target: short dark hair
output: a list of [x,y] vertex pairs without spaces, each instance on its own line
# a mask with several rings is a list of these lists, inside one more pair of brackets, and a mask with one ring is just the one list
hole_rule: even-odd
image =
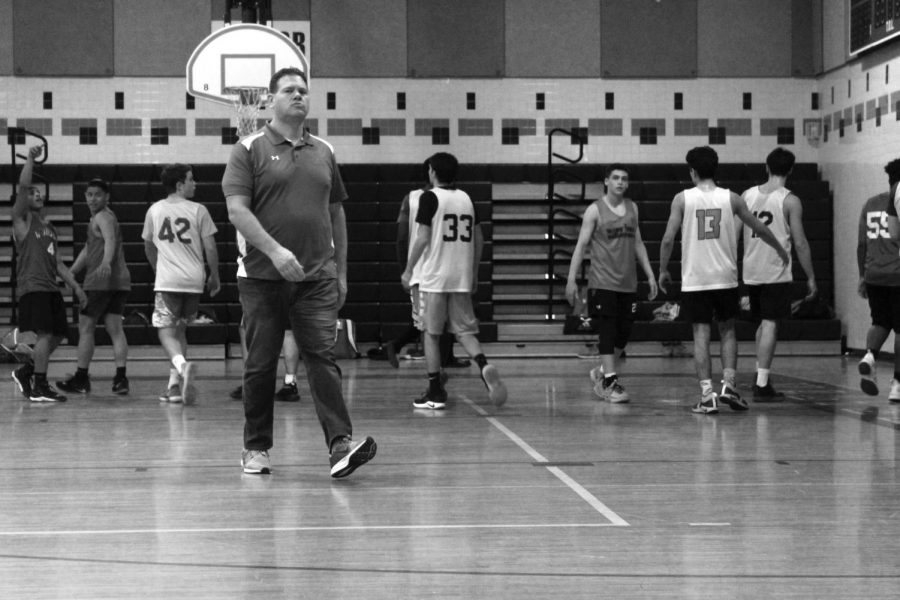
[[612,163],[605,168],[604,175],[604,179],[609,178],[614,170],[618,170],[624,172],[630,176],[630,172],[629,168],[625,165],[620,163]]
[[286,76],[292,75],[301,77],[308,87],[308,80],[306,75],[303,71],[296,67],[287,67],[277,70],[272,76],[269,83],[269,92],[273,94],[277,92],[280,79]]
[[444,152],[440,152],[433,155],[428,159],[427,164],[434,170],[438,180],[442,183],[447,184],[455,183],[458,170],[458,161],[454,155]]
[[893,160],[887,164],[884,168],[885,173],[887,173],[889,180],[889,184],[892,186],[900,180],[900,158]]
[[708,146],[694,147],[688,152],[685,159],[690,168],[694,170],[700,179],[711,179],[715,177],[718,165],[718,156],[714,149]]
[[795,155],[790,151],[781,147],[777,147],[766,157],[766,164],[771,175],[781,176],[786,177],[791,171],[795,163]]
[[104,179],[100,177],[94,177],[88,182],[86,187],[96,187],[102,190],[106,193],[109,193],[110,189],[109,183]]
[[189,164],[175,163],[166,165],[162,170],[160,178],[163,185],[168,193],[173,193],[177,191],[177,184],[185,182],[188,173],[192,172],[192,168]]

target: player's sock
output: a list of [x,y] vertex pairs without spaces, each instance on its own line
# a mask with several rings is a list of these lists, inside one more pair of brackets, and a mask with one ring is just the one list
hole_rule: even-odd
[[763,369],[759,368],[761,369],[757,369],[756,381],[756,385],[760,387],[765,387],[768,383],[770,369]]
[[735,388],[736,370],[728,367],[723,370],[723,380],[725,384],[732,388]]
[[441,393],[442,389],[440,379],[440,372],[436,372],[434,373],[428,373],[429,390],[429,394],[437,395]]
[[705,379],[700,381],[701,394],[705,396],[713,391],[712,383],[712,379]]
[[479,354],[472,358],[476,363],[478,365],[479,371],[483,371],[484,367],[488,364],[486,358],[483,353]]

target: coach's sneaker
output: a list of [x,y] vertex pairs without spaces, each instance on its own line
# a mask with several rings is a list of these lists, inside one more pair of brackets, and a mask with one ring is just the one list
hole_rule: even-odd
[[173,384],[168,387],[166,391],[159,396],[159,400],[162,402],[177,403],[182,403],[182,396],[180,386],[176,384]]
[[878,389],[876,379],[876,369],[874,356],[871,352],[867,352],[858,364],[858,371],[861,377],[860,382],[860,387],[862,391],[868,395],[874,396],[878,395]]
[[340,478],[350,475],[355,469],[371,460],[376,454],[377,445],[372,437],[368,437],[363,441],[354,443],[348,435],[338,439],[332,444],[330,453],[331,477]]
[[36,382],[32,387],[29,399],[33,402],[63,402],[67,401],[66,396],[58,393],[46,382],[40,383]]
[[300,402],[300,397],[296,382],[284,384],[282,388],[275,393],[275,401],[288,402]]
[[71,375],[67,380],[57,382],[57,388],[66,392],[84,394],[90,392],[91,388],[90,379],[87,377],[80,377],[77,375]]
[[713,414],[718,413],[718,399],[715,392],[709,392],[703,395],[698,403],[692,407],[692,412],[704,414]]
[[601,397],[605,400],[611,403],[625,403],[629,402],[630,398],[624,388],[619,382],[616,377],[613,381],[608,384],[604,382],[600,383],[602,394],[601,392]]
[[24,397],[31,398],[33,369],[30,364],[25,364],[12,372],[11,371],[11,376],[17,387]]
[[493,404],[498,407],[503,405],[507,399],[507,389],[501,380],[499,373],[495,366],[488,364],[482,369],[481,376],[489,392],[489,396]]
[[890,392],[888,398],[890,402],[895,403],[900,403],[900,382],[896,379],[892,379]]
[[112,393],[119,395],[126,395],[130,392],[129,380],[125,377],[123,377],[114,379],[112,386]]
[[749,407],[746,400],[742,399],[738,392],[731,386],[727,383],[723,382],[722,390],[718,397],[719,401],[728,405],[733,411],[747,411]]
[[758,403],[775,402],[781,402],[784,398],[784,393],[775,390],[769,381],[765,386],[753,385],[752,392],[753,400]]
[[446,391],[442,389],[439,393],[435,394],[427,390],[418,398],[413,401],[413,408],[442,410],[445,408],[447,400],[447,395]]
[[181,377],[181,400],[185,405],[194,404],[197,399],[197,392],[194,380],[197,368],[195,362],[186,362],[183,366]]
[[271,473],[271,466],[267,450],[251,450],[243,449],[241,464],[244,473],[251,474],[267,474]]

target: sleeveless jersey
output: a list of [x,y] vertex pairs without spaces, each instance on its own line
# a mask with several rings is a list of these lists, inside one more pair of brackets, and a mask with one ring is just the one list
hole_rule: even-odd
[[[408,252],[407,259],[418,234],[420,224],[416,222],[416,217],[418,213],[419,203],[421,196],[425,190],[414,190],[408,194],[408,217],[409,237]],[[413,269],[410,281],[410,285],[418,285],[421,277],[422,260],[420,259]]]
[[187,293],[203,293],[206,278],[202,239],[214,234],[217,230],[205,206],[189,200],[172,201],[165,199],[156,202],[151,206],[146,215],[142,237],[154,243],[158,252],[156,275],[154,290]]
[[590,240],[590,266],[588,276],[588,288],[630,293],[636,292],[637,284],[635,249],[635,238],[638,226],[636,210],[631,200],[625,198],[622,205],[625,209],[625,213],[622,217],[615,213],[602,198],[594,203],[600,214]]
[[[757,237],[748,226],[743,225],[744,245],[743,268],[743,280],[745,284],[754,285],[791,282],[793,278],[791,260],[785,266],[774,249]],[[783,187],[769,193],[761,192],[758,185],[745,191],[742,197],[751,213],[767,226],[790,257],[792,247],[790,227],[784,215],[784,201],[791,191]]]
[[95,229],[94,216],[89,224],[87,236],[86,249],[87,255],[85,280],[83,286],[83,290],[100,291],[126,291],[131,289],[130,273],[125,260],[119,224],[114,213],[108,209],[104,210],[111,216],[114,226],[114,237],[115,253],[111,262],[111,272],[108,279],[103,279],[97,276],[96,270],[102,262],[104,253],[105,242],[102,236]]
[[900,286],[900,242],[890,239],[887,219],[889,208],[892,203],[890,194],[884,193],[869,198],[866,202],[861,213],[859,224],[859,240],[864,241],[866,249],[864,281],[869,284],[883,286]]
[[58,292],[59,288],[57,284],[57,260],[58,246],[56,230],[50,222],[44,221],[37,215],[32,213],[30,226],[24,239],[15,241],[18,255],[16,261],[16,277],[17,281],[16,290],[18,299],[30,292]]
[[[435,195],[438,199],[436,211],[431,220],[431,235],[430,242],[419,263],[421,267],[419,289],[425,292],[470,292],[472,288],[473,272],[475,228],[476,224],[474,206],[469,196],[461,190],[446,188],[435,188],[427,192]],[[423,215],[417,215],[417,219]]]
[[682,256],[681,263],[683,292],[737,288],[737,247],[735,221],[730,202],[730,190],[715,187],[712,191],[703,191],[696,187],[683,192],[685,204],[682,228]]

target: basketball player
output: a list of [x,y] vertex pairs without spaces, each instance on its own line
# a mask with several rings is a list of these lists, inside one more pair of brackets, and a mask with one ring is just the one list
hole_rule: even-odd
[[[776,391],[768,378],[776,347],[778,321],[791,316],[792,264],[780,265],[775,251],[752,232],[749,226],[744,225],[743,281],[747,289],[753,319],[759,323],[756,333],[757,367],[756,379],[752,389],[755,402],[779,401],[784,395]],[[784,148],[776,148],[766,158],[767,182],[747,190],[741,195],[750,212],[769,228],[789,256],[792,245],[807,279],[807,294],[804,300],[811,300],[818,293],[809,245],[802,224],[802,206],[799,198],[784,186],[795,162],[794,154]]]
[[471,296],[477,287],[477,271],[483,243],[480,225],[477,221],[474,206],[469,196],[454,186],[458,169],[458,161],[451,153],[437,153],[428,159],[428,175],[432,189],[421,194],[415,221],[418,227],[401,280],[405,290],[410,290],[414,269],[419,265],[419,312],[425,332],[424,345],[429,388],[413,404],[414,408],[445,409],[447,397],[440,375],[441,360],[439,339],[446,325],[477,364],[492,401],[498,407],[507,400],[507,391],[496,368],[488,364],[478,339],[478,322],[474,313]]
[[42,152],[42,145],[29,148],[28,156],[20,174],[12,215],[13,235],[18,255],[16,266],[16,289],[18,301],[18,328],[22,331],[32,331],[37,335],[33,350],[33,364],[28,363],[12,372],[12,377],[23,395],[34,402],[64,402],[67,398],[50,387],[47,378],[49,357],[68,333],[68,324],[65,305],[57,283],[57,274],[72,288],[83,309],[87,303],[87,297],[69,270],[65,266],[59,253],[57,232],[52,224],[42,216],[45,200],[39,188],[32,184],[34,161]]
[[[155,273],[155,307],[151,322],[158,330],[159,339],[171,362],[170,373],[167,389],[159,398],[165,402],[191,404],[196,401],[196,389],[194,383],[196,364],[186,360],[187,347],[186,332],[187,324],[196,317],[204,286],[212,297],[221,289],[218,271],[218,256],[214,236],[217,230],[206,207],[192,200],[196,188],[191,166],[183,164],[171,164],[164,167],[160,178],[168,193],[167,198],[155,202],[147,212],[142,235],[148,260]],[[205,272],[205,265],[209,270],[209,276]]]
[[337,316],[347,294],[347,232],[343,203],[347,196],[331,144],[311,134],[304,126],[309,107],[309,88],[305,74],[294,67],[274,72],[269,85],[273,118],[260,130],[242,139],[233,147],[222,181],[230,221],[248,244],[244,262],[247,276],[237,278],[246,327],[247,353],[244,364],[244,446],[241,463],[244,473],[265,474],[272,472],[268,450],[273,446],[275,374],[284,331],[290,325],[305,365],[311,394],[330,455],[331,477],[344,478],[375,457],[377,446],[373,437],[352,441],[352,425],[343,394],[341,372],[334,358]]
[[[750,213],[740,196],[716,185],[715,178],[719,157],[710,146],[692,148],[685,157],[695,187],[679,193],[674,197],[660,251],[659,289],[665,294],[672,280],[668,268],[677,232],[682,229],[681,276],[681,302],[692,323],[695,365],[701,389],[701,399],[691,408],[694,413],[717,414],[719,399],[736,411],[745,411],[749,407],[736,391],[737,344],[734,321],[739,311],[737,256],[736,216],[767,244],[774,248],[781,262],[786,265],[790,260],[788,254],[768,228]],[[717,394],[713,389],[711,377],[710,342],[711,322],[717,320],[720,335],[723,376],[721,393]]]
[[[872,322],[866,336],[866,353],[858,365],[861,390],[870,395],[879,394],[876,380],[876,361],[881,348],[892,330],[894,334],[894,373],[888,398],[890,402],[900,402],[900,242],[891,238],[888,231],[888,213],[892,204],[890,191],[868,198],[861,211],[858,230],[857,258],[860,277],[858,290],[861,297],[868,299]],[[885,165],[891,191],[900,181],[900,159],[896,159]]]
[[640,233],[638,209],[634,202],[625,196],[629,183],[629,170],[622,164],[612,164],[606,169],[604,178],[605,194],[585,210],[579,235],[570,263],[566,287],[566,299],[574,307],[577,291],[577,277],[582,264],[585,247],[590,250],[590,269],[588,275],[588,302],[591,317],[598,319],[599,329],[598,348],[601,364],[590,371],[596,395],[612,403],[629,402],[629,395],[617,378],[617,360],[622,354],[630,336],[636,310],[636,295],[637,285],[636,262],[639,262],[649,282],[649,301],[657,296],[657,283]]
[[66,380],[57,382],[57,387],[64,391],[74,393],[87,393],[92,389],[88,370],[95,350],[95,331],[98,320],[103,317],[106,330],[112,341],[116,371],[112,384],[113,393],[123,395],[129,393],[129,384],[126,374],[128,346],[123,327],[123,317],[131,281],[124,255],[121,232],[116,215],[109,207],[109,183],[101,178],[89,180],[85,193],[85,200],[91,213],[86,243],[69,270],[75,273],[86,270],[83,286],[89,302],[79,313],[79,336],[76,373]]

